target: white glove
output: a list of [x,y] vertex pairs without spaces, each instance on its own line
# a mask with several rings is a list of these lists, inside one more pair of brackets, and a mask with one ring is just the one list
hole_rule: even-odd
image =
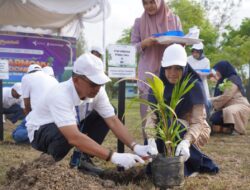
[[[157,149],[157,146],[154,138],[149,138],[148,141],[148,145],[149,145]],[[157,150],[157,152],[158,152],[158,151]]]
[[142,157],[145,157],[146,158],[152,155],[157,155],[158,153],[158,149],[157,151],[156,145],[152,145],[152,143],[148,145],[142,145],[136,144],[134,147],[133,151],[138,155]]
[[[158,151],[156,143],[154,138],[149,138],[148,141],[148,145],[150,145],[150,146],[155,148],[156,152],[157,152],[156,155],[158,154]],[[151,158],[150,157],[149,162],[152,162],[153,158]]]
[[128,169],[132,167],[137,163],[135,162],[143,163],[141,164],[145,163],[140,157],[134,154],[128,153],[120,153],[114,152],[111,158],[111,162],[115,164],[125,168],[126,169]]
[[190,146],[190,142],[187,140],[183,140],[178,144],[175,154],[175,156],[180,156],[182,155],[184,159],[184,161],[187,161],[190,156],[190,152],[189,148]]

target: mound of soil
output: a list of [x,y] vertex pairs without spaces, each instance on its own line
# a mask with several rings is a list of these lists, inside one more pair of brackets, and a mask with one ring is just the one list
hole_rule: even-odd
[[[44,154],[37,159],[31,162],[24,163],[20,164],[17,168],[12,167],[7,171],[6,176],[6,182],[2,189],[14,190],[18,189],[19,190],[69,190],[88,190],[111,189],[116,189],[118,190],[127,189],[127,184],[132,182],[135,183],[147,178],[146,177],[144,170],[136,168],[120,172],[116,170],[107,170],[99,177],[92,176],[82,173],[75,169],[70,169],[69,167],[59,163],[56,163],[52,157],[48,155]],[[142,188],[136,185],[136,189],[142,189]]]
[[104,173],[100,175],[101,178],[105,180],[111,180],[117,184],[124,184],[126,185],[130,183],[137,184],[144,180],[148,180],[148,177],[145,172],[145,168],[131,168],[131,169],[123,171],[118,171],[115,169],[110,169],[103,172]]

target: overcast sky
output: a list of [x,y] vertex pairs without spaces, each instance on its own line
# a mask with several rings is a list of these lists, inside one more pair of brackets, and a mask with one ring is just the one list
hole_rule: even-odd
[[[129,28],[133,25],[135,18],[140,17],[143,12],[143,8],[142,5],[141,0],[109,0],[111,7],[111,12],[109,17],[106,21],[106,45],[113,44],[121,37],[123,29]],[[88,47],[89,48],[96,45],[102,47],[102,23],[101,22],[97,23],[84,23],[84,32]],[[250,0],[243,0],[241,8],[237,11],[233,17],[233,26],[237,27],[243,18],[247,17],[250,18]]]

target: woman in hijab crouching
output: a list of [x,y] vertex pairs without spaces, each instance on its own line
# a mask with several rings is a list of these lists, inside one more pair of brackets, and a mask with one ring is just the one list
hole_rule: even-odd
[[[187,76],[191,74],[191,78],[189,83],[196,81],[193,88],[182,97],[184,99],[176,106],[175,112],[177,116],[181,121],[182,127],[187,129],[181,134],[182,140],[178,145],[176,149],[175,156],[183,155],[185,162],[185,168],[184,172],[185,176],[188,176],[195,172],[204,173],[216,173],[220,170],[215,163],[207,156],[202,153],[199,148],[206,144],[210,136],[210,128],[206,120],[206,112],[205,108],[206,96],[202,85],[202,81],[198,75],[191,67],[187,62],[187,55],[184,47],[178,44],[174,44],[165,49],[163,57],[160,74],[160,78],[163,82],[165,86],[164,93],[164,99],[169,106],[171,100],[173,88],[178,81],[183,81]],[[156,142],[159,153],[164,153],[165,149],[165,146],[163,141],[157,138]],[[157,103],[155,97],[151,95],[149,97],[149,101],[153,103]]]
[[234,131],[242,135],[246,134],[246,130],[245,127],[247,126],[250,115],[250,105],[246,97],[245,91],[243,87],[242,81],[234,68],[228,61],[221,61],[216,64],[213,68],[216,72],[217,83],[215,88],[214,97],[210,98],[211,104],[215,111],[211,116],[210,120],[212,124],[212,129],[214,133],[223,133],[230,134]]

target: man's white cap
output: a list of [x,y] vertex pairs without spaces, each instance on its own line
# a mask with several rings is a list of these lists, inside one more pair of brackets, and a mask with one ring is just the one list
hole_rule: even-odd
[[102,56],[104,53],[103,49],[97,46],[92,46],[91,49],[91,51],[95,51],[101,54]]
[[20,95],[22,95],[22,92],[21,83],[17,82],[19,83],[15,83],[12,87],[12,89],[13,89]]
[[49,76],[53,76],[54,78],[54,72],[52,67],[48,66],[42,68],[43,72],[49,75]]
[[97,57],[90,53],[86,53],[82,55],[75,61],[73,68],[73,71],[75,74],[82,75],[86,76],[88,79],[97,84],[102,85],[112,80],[104,73],[102,66],[103,64],[100,58]]
[[201,42],[197,44],[194,44],[192,47],[192,49],[199,50],[203,50],[204,46],[202,42]]
[[167,67],[175,65],[181,66],[183,67],[187,65],[187,54],[184,47],[182,45],[176,44],[175,44],[168,46],[165,50],[163,56],[161,64],[162,67]]
[[41,66],[37,64],[31,64],[28,68],[27,73],[29,73],[33,71],[42,70]]

